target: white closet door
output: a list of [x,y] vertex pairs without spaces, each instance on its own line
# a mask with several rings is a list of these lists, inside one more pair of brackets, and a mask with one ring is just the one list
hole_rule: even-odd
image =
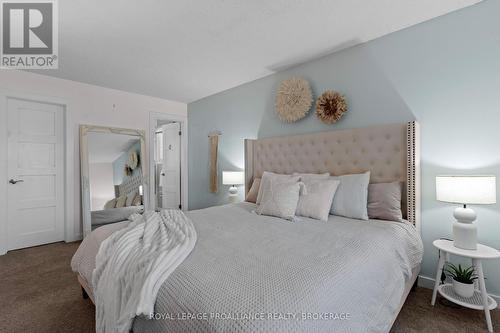
[[8,99],[8,216],[8,246],[9,250],[64,240],[64,174],[63,145],[63,107],[55,105],[14,99]]
[[161,175],[162,195],[162,208],[168,208],[179,209],[181,204],[180,195],[180,134],[180,123],[171,123],[162,126],[163,136],[163,159]]

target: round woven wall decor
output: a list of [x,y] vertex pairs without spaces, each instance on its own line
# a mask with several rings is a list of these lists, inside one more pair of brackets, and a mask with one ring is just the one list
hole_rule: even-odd
[[138,166],[139,161],[138,157],[137,152],[132,150],[132,151],[129,152],[128,161],[128,165],[132,171],[133,170]]
[[345,97],[341,94],[335,91],[327,90],[317,99],[316,106],[316,114],[319,119],[323,122],[327,124],[332,124],[338,121],[343,115],[347,110],[347,103]]
[[309,83],[305,79],[298,77],[292,77],[283,81],[280,86],[276,98],[276,111],[280,119],[284,122],[291,123],[303,118],[310,110],[312,103],[312,94]]

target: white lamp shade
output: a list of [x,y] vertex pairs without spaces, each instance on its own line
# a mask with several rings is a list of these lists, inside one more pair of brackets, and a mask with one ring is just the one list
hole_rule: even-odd
[[240,172],[223,171],[222,179],[223,181],[223,185],[240,185],[244,184],[244,172],[238,171]]
[[492,204],[496,203],[496,176],[436,176],[436,197],[438,201],[462,204]]

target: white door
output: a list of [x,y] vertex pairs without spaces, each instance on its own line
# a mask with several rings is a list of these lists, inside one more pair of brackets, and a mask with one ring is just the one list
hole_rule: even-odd
[[8,208],[8,250],[33,246],[64,240],[64,180],[63,147],[63,107],[55,105],[14,99],[8,99]]
[[162,208],[170,208],[177,209],[181,208],[180,185],[180,123],[171,123],[162,126],[163,136],[163,156],[162,169],[160,175],[162,190]]

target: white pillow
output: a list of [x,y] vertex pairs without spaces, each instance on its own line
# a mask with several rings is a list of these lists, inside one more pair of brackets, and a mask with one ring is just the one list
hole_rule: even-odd
[[131,206],[134,200],[137,195],[137,191],[133,191],[133,192],[128,193],[126,199],[125,206],[127,207]]
[[256,201],[257,202],[255,203],[259,205],[262,199],[262,194],[264,186],[265,188],[266,183],[272,180],[276,180],[284,182],[289,181],[299,182],[300,177],[298,176],[279,174],[274,173],[265,171],[262,176],[261,179],[260,185]]
[[279,179],[273,179],[263,183],[261,187],[263,190],[261,204],[256,208],[256,213],[260,215],[265,215],[274,216],[289,220],[293,220],[294,219],[301,188],[304,184],[294,181],[290,181],[284,182]]
[[339,180],[328,179],[326,180],[309,180],[304,182],[306,189],[306,195],[300,195],[299,201],[297,206],[296,215],[301,216],[308,217],[324,221],[327,221],[335,193],[340,183]]
[[332,214],[357,219],[368,220],[367,203],[368,205],[368,187],[370,179],[370,171],[361,174],[343,175],[344,176],[331,177],[331,179],[340,180],[340,184],[334,197],[330,212]]

